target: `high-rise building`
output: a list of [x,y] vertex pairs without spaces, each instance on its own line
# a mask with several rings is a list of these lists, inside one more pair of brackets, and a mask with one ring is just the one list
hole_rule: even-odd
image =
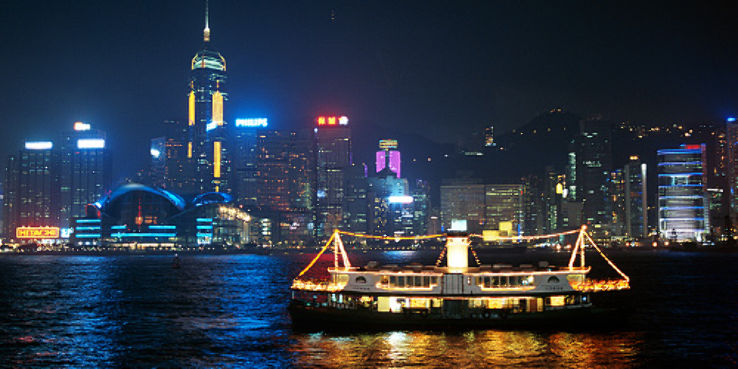
[[483,230],[485,215],[485,185],[476,180],[471,180],[457,179],[448,181],[441,185],[440,191],[441,203],[441,212],[440,216],[441,226],[444,231],[451,229],[452,222],[456,220],[465,220],[467,225],[467,230],[471,233],[479,233]]
[[268,122],[267,118],[248,118],[246,119],[236,119],[231,135],[232,139],[231,145],[233,152],[234,183],[237,203],[247,209],[253,209],[257,208],[258,166],[257,130],[264,129],[268,126]]
[[321,238],[328,237],[332,232],[343,224],[343,209],[345,173],[352,163],[351,148],[351,132],[348,118],[344,116],[319,116],[316,120],[315,132],[316,152],[316,237]]
[[611,170],[609,178],[610,184],[608,193],[610,197],[611,204],[610,209],[611,209],[609,229],[611,237],[621,238],[625,236],[626,208],[626,199],[625,181],[623,169],[616,169],[612,171]]
[[393,172],[395,173],[397,178],[401,178],[401,154],[398,148],[397,140],[390,139],[379,140],[379,151],[376,152],[376,173],[378,173],[387,167]]
[[313,214],[313,158],[311,134],[307,131],[288,131],[261,129],[257,131],[256,154],[256,204],[261,214],[276,220],[279,228],[272,236],[275,242],[288,244],[303,243],[312,238]]
[[662,239],[678,241],[703,241],[710,228],[706,194],[706,149],[704,144],[699,145],[682,145],[677,149],[665,149],[657,151],[658,159],[658,226],[659,234]]
[[726,123],[727,149],[727,165],[728,191],[726,195],[729,199],[730,218],[734,224],[738,223],[738,138],[738,123],[735,118],[728,118]]
[[397,178],[395,173],[391,171],[387,166],[375,177],[369,178],[369,196],[370,201],[369,222],[370,233],[377,235],[413,235],[413,198],[410,194],[407,179]]
[[575,157],[576,161],[576,177],[572,179],[576,186],[576,191],[573,195],[573,199],[582,202],[582,215],[583,221],[591,225],[592,234],[596,237],[607,238],[611,232],[608,227],[611,222],[612,205],[609,192],[609,177],[612,167],[611,123],[598,119],[588,119],[580,122],[580,133],[574,140],[576,151]]
[[60,221],[59,162],[58,151],[54,150],[53,141],[26,141],[23,148],[15,155],[10,156],[5,170],[4,187],[5,192],[3,206],[4,232],[6,238],[15,238],[17,227],[60,227]]
[[367,168],[365,164],[353,164],[347,169],[345,183],[344,210],[343,208],[344,220],[343,228],[350,232],[367,233],[368,231],[370,209],[369,202],[369,184],[367,176]]
[[413,205],[413,224],[414,234],[419,235],[423,235],[428,234],[428,225],[431,211],[430,184],[428,181],[420,179],[416,179],[414,188],[412,189]]
[[[500,236],[514,236],[523,235],[524,223],[524,197],[525,189],[523,184],[489,184],[485,186],[484,207],[485,211],[484,216],[484,229],[501,231]],[[503,234],[504,230],[508,233]]]
[[647,237],[648,233],[647,191],[647,164],[641,162],[639,156],[631,156],[623,171],[624,175],[624,183],[625,197],[624,201],[625,211],[625,236],[631,238],[640,238]]
[[[185,193],[187,188],[192,189],[196,181],[188,172],[187,151],[188,125],[180,121],[164,120],[165,132],[163,147],[163,151],[161,151],[161,146],[158,148],[159,160],[163,161],[163,173],[162,188],[179,193]],[[152,160],[155,160],[155,151],[151,150]]]
[[491,126],[486,127],[484,131],[484,146],[487,147],[492,147],[496,146],[496,144],[494,140],[494,134],[493,129],[494,131],[493,125],[489,125]]
[[112,165],[111,152],[106,146],[106,138],[103,132],[91,128],[90,124],[79,122],[75,122],[73,130],[63,134],[60,146],[60,163],[59,172],[61,216],[61,227],[69,227],[71,218],[85,215],[85,209],[87,205],[100,200],[106,192],[110,190],[112,182]]
[[191,78],[189,83],[188,102],[188,119],[189,135],[187,143],[187,156],[189,163],[189,170],[196,182],[192,188],[187,190],[194,192],[231,192],[230,173],[231,175],[230,156],[225,142],[227,134],[226,130],[227,126],[224,117],[224,106],[229,96],[225,90],[226,76],[226,62],[223,56],[212,48],[210,41],[210,34],[208,9],[206,4],[205,15],[205,26],[203,34],[203,46],[192,59],[191,66]]

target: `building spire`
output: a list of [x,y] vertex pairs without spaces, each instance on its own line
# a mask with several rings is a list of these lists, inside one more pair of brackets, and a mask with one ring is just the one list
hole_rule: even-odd
[[204,38],[204,42],[209,42],[210,40],[209,16],[208,13],[208,0],[205,0],[205,27],[203,33]]

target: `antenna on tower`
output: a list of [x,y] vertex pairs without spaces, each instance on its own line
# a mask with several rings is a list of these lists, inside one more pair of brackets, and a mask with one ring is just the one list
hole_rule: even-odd
[[205,0],[205,26],[203,34],[204,38],[204,42],[209,42],[210,40],[209,16],[208,12],[209,4],[208,0]]

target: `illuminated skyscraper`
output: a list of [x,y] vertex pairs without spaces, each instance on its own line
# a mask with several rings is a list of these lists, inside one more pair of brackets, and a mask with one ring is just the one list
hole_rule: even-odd
[[19,151],[17,155],[10,155],[5,171],[4,186],[5,190],[3,208],[4,232],[6,238],[15,238],[16,228],[25,226],[38,227],[44,226],[59,227],[60,223],[59,202],[59,166],[58,152],[51,141],[26,141],[23,149]]
[[344,116],[321,116],[316,119],[315,135],[316,139],[316,179],[316,236],[320,238],[328,236],[343,223],[343,209],[344,191],[346,171],[352,164],[351,149],[351,132],[348,118]]
[[185,189],[193,187],[194,180],[186,171],[186,150],[185,146],[187,141],[188,131],[187,125],[176,121],[164,121],[166,131],[166,135],[152,139],[150,149],[151,163],[150,170],[151,182],[153,186],[162,188],[180,193]]
[[226,74],[226,62],[223,56],[212,48],[210,44],[210,32],[207,2],[206,1],[205,16],[205,28],[203,34],[203,47],[193,58],[191,64],[191,79],[189,84],[188,101],[188,119],[189,135],[187,145],[187,157],[190,163],[190,170],[197,183],[189,190],[194,192],[231,191],[229,180],[230,174],[230,156],[224,143],[226,136],[226,123],[224,119],[224,104],[228,97],[225,90]]
[[379,140],[379,151],[376,152],[376,173],[381,172],[387,166],[391,172],[395,173],[397,178],[401,178],[401,154],[399,150],[397,150],[398,146],[397,140],[390,139]]
[[609,178],[612,168],[611,123],[598,119],[589,119],[580,122],[580,134],[574,139],[575,147],[576,175],[569,177],[577,188],[572,194],[572,200],[582,201],[582,219],[585,223],[590,224],[594,237],[606,238],[611,234],[608,226],[611,222],[612,214],[612,204],[609,193]]
[[641,162],[638,156],[631,156],[629,162],[624,166],[625,208],[625,235],[631,238],[636,238],[646,237],[648,233],[647,198],[647,180],[646,182],[647,165]]
[[705,234],[709,229],[709,215],[707,209],[706,186],[706,155],[705,144],[700,145],[683,145],[678,149],[670,149],[658,150],[658,226],[660,237],[667,240],[686,241],[704,241]]
[[728,190],[727,195],[729,198],[730,217],[735,225],[738,220],[735,214],[738,214],[738,129],[738,124],[735,118],[732,117],[727,119],[726,125],[727,147],[727,164]]
[[90,124],[80,122],[76,122],[72,130],[63,135],[60,145],[60,170],[59,174],[61,199],[61,226],[69,227],[71,218],[85,215],[86,206],[99,200],[110,189],[112,181],[111,173],[112,169],[111,153],[106,144],[106,137],[104,132],[90,128]]

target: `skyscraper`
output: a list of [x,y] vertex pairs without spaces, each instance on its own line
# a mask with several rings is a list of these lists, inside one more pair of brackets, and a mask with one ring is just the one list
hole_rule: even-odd
[[16,154],[9,157],[7,166],[5,171],[4,186],[5,191],[3,208],[4,232],[6,238],[15,238],[17,227],[60,227],[60,218],[59,167],[58,152],[54,150],[52,141],[26,141],[23,148]]
[[247,119],[236,119],[231,136],[231,145],[233,152],[233,162],[234,178],[233,185],[235,188],[237,203],[247,209],[255,209],[258,205],[257,197],[258,177],[258,162],[259,152],[257,144],[257,130],[266,128],[268,124],[267,118],[251,118]]
[[629,161],[624,168],[625,204],[625,235],[630,238],[639,238],[646,237],[648,233],[647,196],[647,165],[641,162],[638,156],[631,156]]
[[381,172],[386,167],[395,174],[397,178],[401,178],[401,154],[398,148],[397,140],[391,139],[384,139],[379,141],[379,151],[376,152],[376,173]]
[[580,133],[574,140],[575,145],[576,175],[571,177],[576,187],[576,191],[572,195],[575,200],[582,202],[582,220],[590,225],[594,236],[606,238],[610,233],[608,226],[611,220],[612,205],[609,194],[609,176],[612,169],[611,123],[598,119],[588,119],[580,122]]
[[657,151],[658,159],[658,227],[660,238],[677,241],[703,241],[709,229],[709,215],[707,210],[706,187],[706,152],[704,144],[699,145],[682,145],[677,149],[665,149]]
[[729,197],[729,213],[733,223],[738,222],[737,216],[738,212],[738,127],[738,123],[735,118],[728,118],[726,124],[727,148],[727,165],[728,187],[728,191],[726,195]]
[[316,228],[316,236],[320,238],[326,237],[343,223],[343,208],[345,177],[347,168],[352,164],[351,149],[351,132],[348,118],[344,116],[321,116],[316,119],[315,135],[316,139]]
[[61,158],[59,175],[61,200],[61,227],[69,227],[71,218],[84,215],[86,206],[101,199],[107,190],[109,192],[112,182],[112,165],[111,152],[106,146],[106,138],[104,132],[90,128],[90,124],[80,122],[76,122],[72,130],[63,135],[60,146],[60,158]]
[[189,191],[196,192],[222,191],[230,193],[230,155],[224,142],[226,138],[226,123],[224,119],[224,107],[229,95],[225,92],[226,72],[226,62],[223,56],[212,48],[210,41],[210,34],[208,10],[206,1],[205,16],[205,26],[203,34],[203,47],[193,58],[191,64],[191,78],[189,83],[188,104],[188,119],[189,135],[187,145],[187,155],[190,171],[197,182]]

